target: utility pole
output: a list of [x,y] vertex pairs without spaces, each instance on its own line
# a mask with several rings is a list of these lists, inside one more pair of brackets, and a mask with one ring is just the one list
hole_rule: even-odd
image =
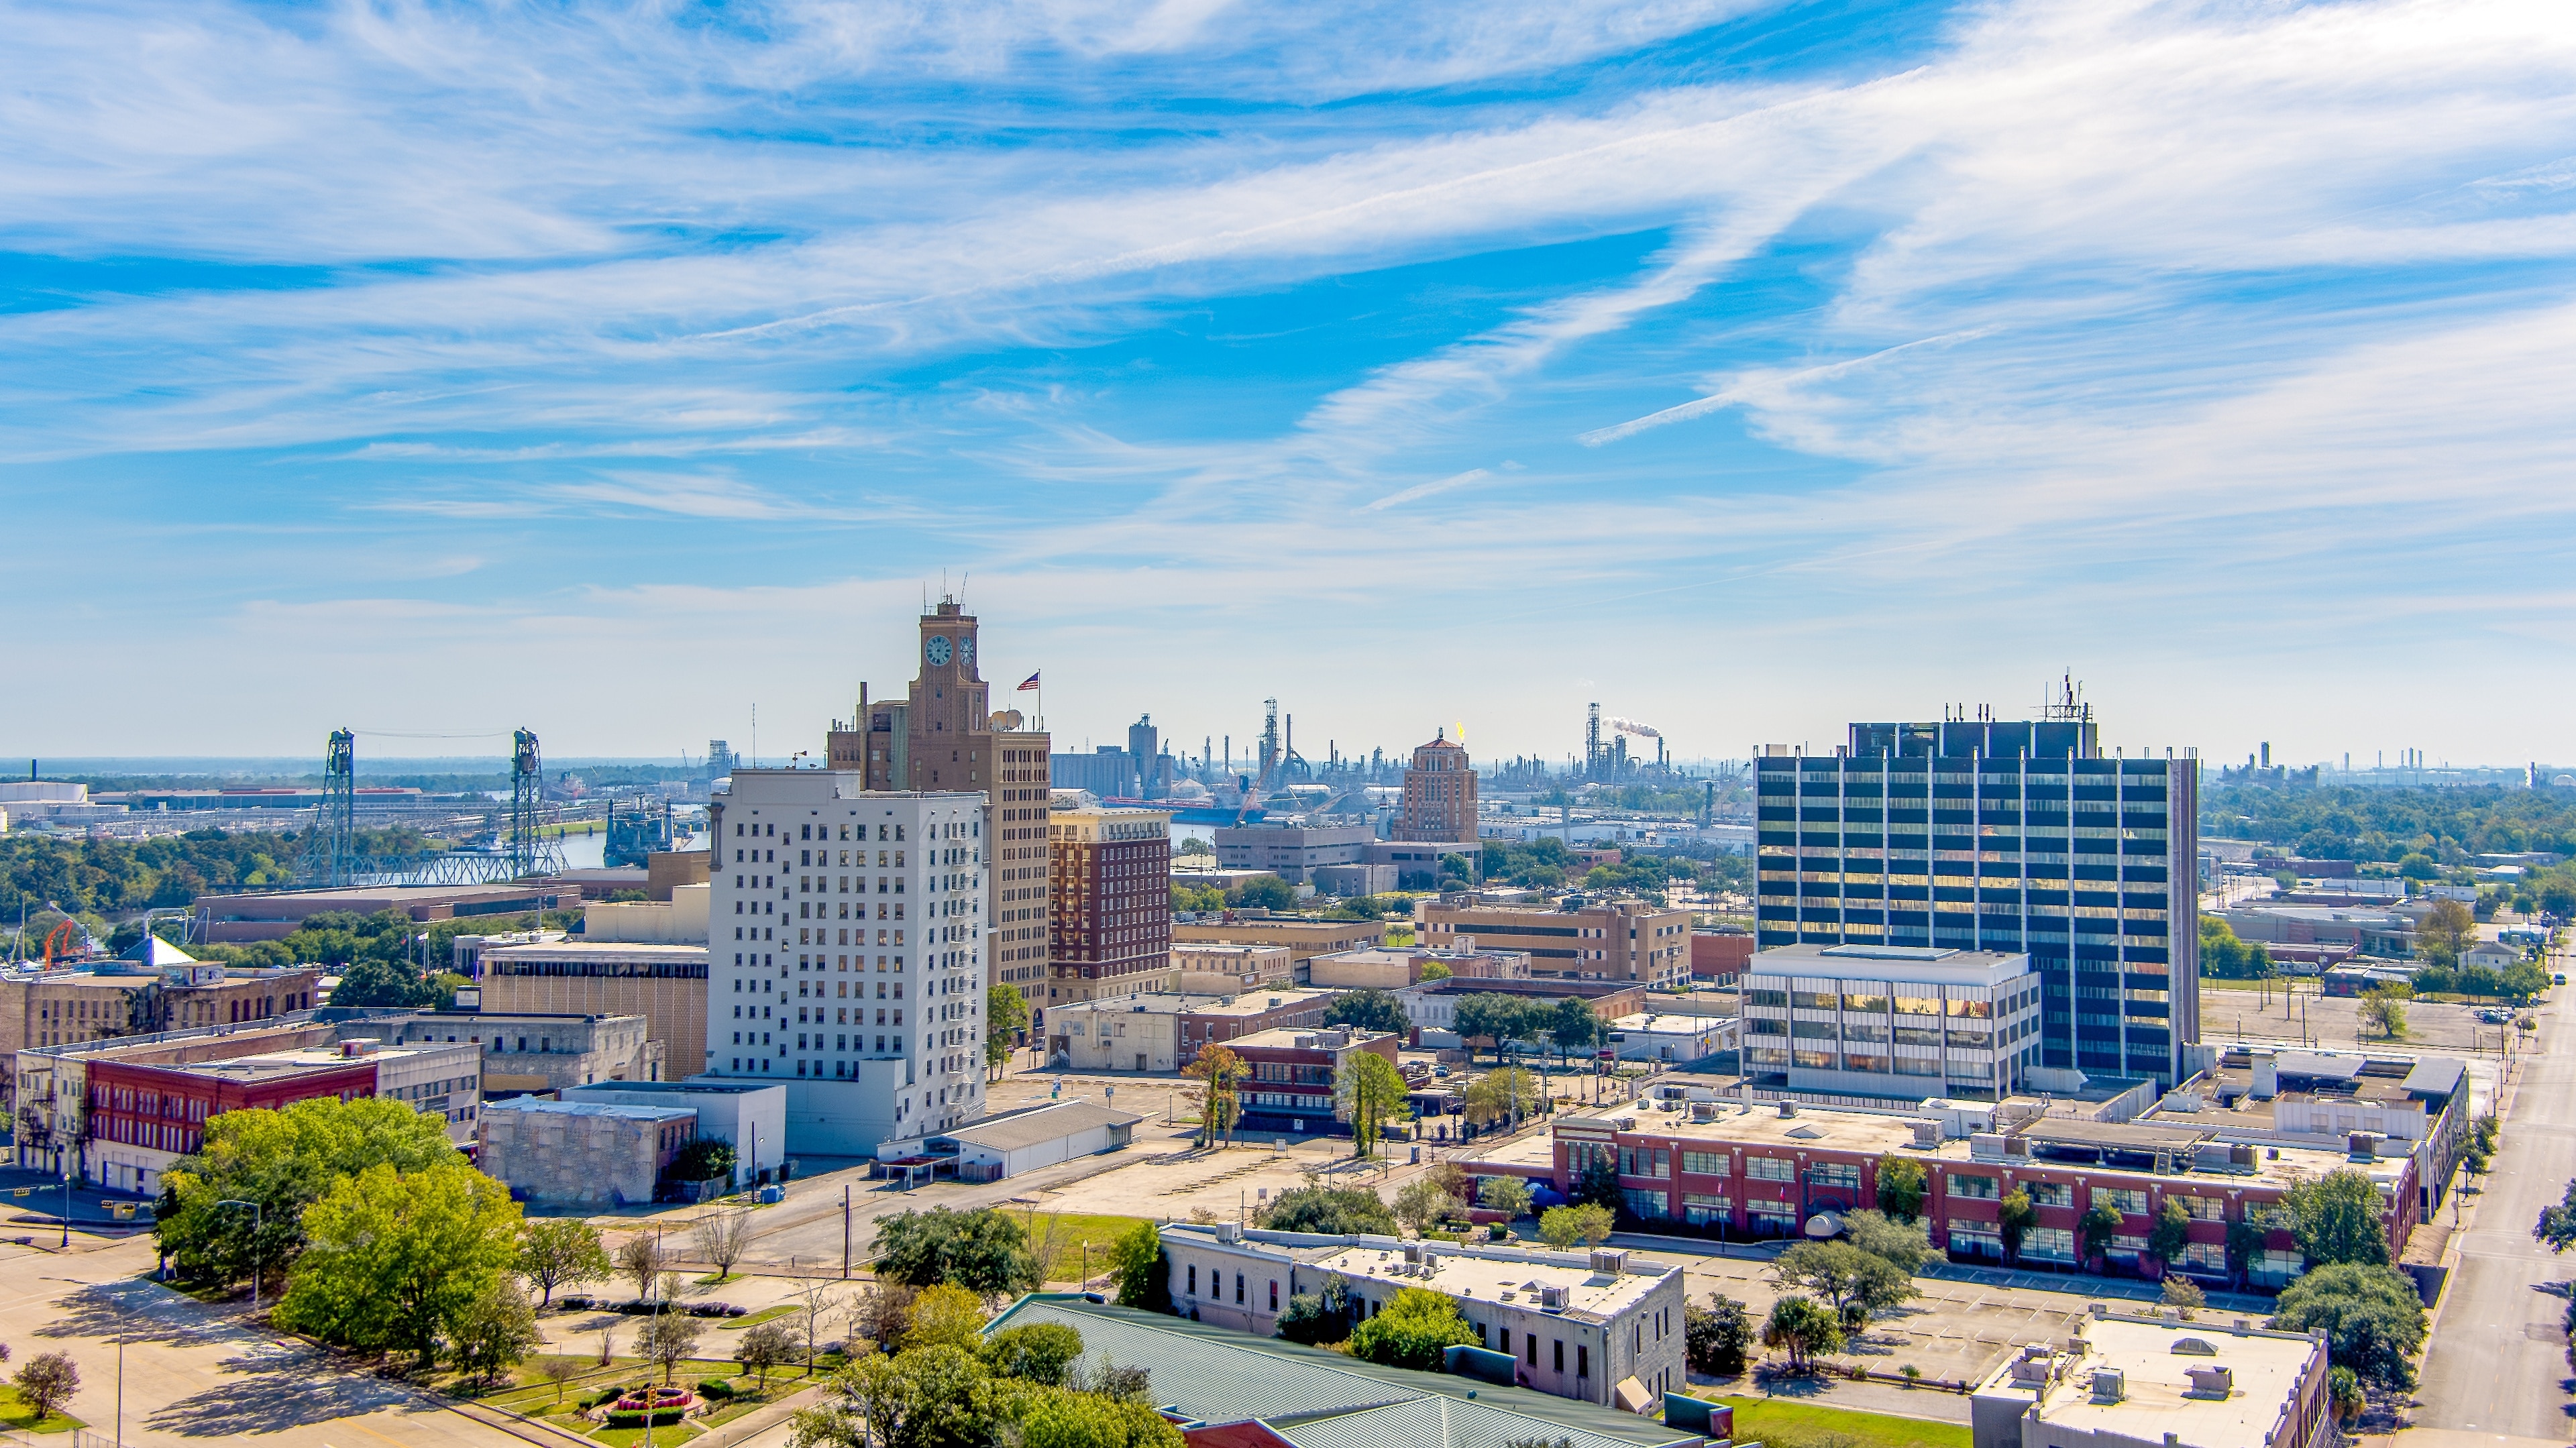
[[851,1227],[851,1207],[850,1186],[845,1182],[844,1189],[843,1214],[844,1238],[841,1269],[841,1277],[845,1280],[850,1276]]

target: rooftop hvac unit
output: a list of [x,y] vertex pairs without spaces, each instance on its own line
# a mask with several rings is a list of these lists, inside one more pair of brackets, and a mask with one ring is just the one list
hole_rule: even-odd
[[2104,1403],[2114,1403],[2122,1401],[2125,1396],[2125,1383],[2123,1370],[2112,1368],[2100,1368],[2093,1371],[2091,1379],[2091,1390],[2094,1401]]
[[1542,1286],[1540,1290],[1541,1304],[1543,1308],[1563,1309],[1567,1303],[1567,1289],[1561,1286]]
[[1595,1248],[1589,1253],[1589,1263],[1592,1271],[1616,1276],[1624,1273],[1625,1259],[1625,1249]]
[[1218,1223],[1216,1230],[1217,1241],[1230,1244],[1239,1243],[1242,1239],[1242,1229],[1240,1223]]
[[2224,1398],[2232,1393],[2232,1370],[2219,1364],[2202,1367],[2197,1366],[2186,1369],[2191,1384],[2190,1395]]
[[2375,1160],[2380,1140],[2379,1132],[2357,1131],[2348,1134],[2348,1152],[2352,1158],[2364,1161]]
[[1783,1099],[1778,1102],[1778,1115],[1783,1118],[1788,1118],[1796,1116],[1797,1112],[1796,1102],[1788,1099]]

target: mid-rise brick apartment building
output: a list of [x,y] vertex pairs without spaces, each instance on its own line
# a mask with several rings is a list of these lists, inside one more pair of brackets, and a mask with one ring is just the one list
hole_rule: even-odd
[[1872,1112],[1700,1103],[1686,1112],[1561,1117],[1554,1125],[1552,1158],[1462,1162],[1470,1175],[1516,1175],[1543,1180],[1565,1192],[1594,1161],[1610,1161],[1618,1172],[1623,1214],[1644,1223],[1676,1223],[1731,1238],[1774,1238],[1834,1230],[1827,1218],[1875,1204],[1880,1163],[1898,1155],[1921,1163],[1928,1179],[1921,1212],[1934,1246],[1961,1260],[2000,1260],[1999,1200],[2017,1190],[2028,1192],[2039,1217],[2019,1247],[2023,1264],[2078,1269],[2078,1220],[2097,1202],[2120,1212],[2122,1224],[2106,1252],[2114,1269],[2157,1271],[2143,1255],[2148,1232],[2167,1201],[2179,1203],[2190,1220],[2188,1248],[2166,1269],[2215,1280],[2229,1277],[2228,1224],[2251,1222],[2264,1229],[2263,1246],[2241,1265],[2256,1284],[2275,1287],[2301,1271],[2301,1256],[2277,1208],[2293,1185],[2339,1169],[2362,1172],[2379,1188],[2393,1258],[2421,1217],[2414,1158],[2291,1146],[2260,1146],[2222,1142],[2211,1128],[2038,1117],[2006,1131],[1943,1141],[1938,1123]]
[[1058,1000],[1084,999],[1125,990],[1122,979],[1171,971],[1170,842],[1169,812],[1084,806],[1056,809],[1050,815],[1049,985],[1039,1008]]
[[1078,1070],[1174,1072],[1191,1063],[1208,1043],[1229,1043],[1252,1034],[1282,1029],[1321,1029],[1335,992],[1289,989],[1223,997],[1159,993],[1059,1004],[1048,1015],[1048,1056]]
[[1391,1066],[1397,1064],[1400,1037],[1392,1033],[1372,1033],[1343,1028],[1315,1030],[1270,1029],[1239,1037],[1229,1045],[1252,1068],[1253,1076],[1241,1086],[1241,1129],[1248,1134],[1338,1135],[1351,1130],[1337,1115],[1334,1086],[1352,1056],[1363,1051],[1381,1055]]
[[1659,908],[1638,899],[1624,898],[1563,909],[1422,902],[1417,908],[1424,945],[1440,950],[1459,948],[1472,940],[1474,948],[1518,951],[1530,956],[1532,975],[1635,982],[1650,988],[1685,988],[1690,981],[1692,916],[1687,910]]

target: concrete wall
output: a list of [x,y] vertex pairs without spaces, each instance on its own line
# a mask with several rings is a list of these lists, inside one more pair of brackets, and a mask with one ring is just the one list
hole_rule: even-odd
[[504,1106],[483,1113],[479,1168],[539,1205],[617,1206],[650,1202],[661,1162],[660,1138],[669,1118],[690,1119],[693,1112],[657,1113],[655,1118],[514,1110]]

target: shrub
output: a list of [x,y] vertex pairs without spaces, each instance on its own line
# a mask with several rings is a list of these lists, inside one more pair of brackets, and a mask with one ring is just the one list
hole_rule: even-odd
[[586,1294],[566,1294],[556,1300],[559,1307],[566,1311],[578,1311],[589,1310],[593,1305],[594,1299]]
[[728,1399],[734,1396],[736,1391],[730,1381],[719,1379],[705,1379],[696,1383],[695,1388],[701,1395],[710,1399]]
[[[646,1415],[642,1410],[613,1411],[606,1415],[605,1426],[612,1429],[634,1429],[644,1427]],[[685,1416],[683,1410],[674,1408],[655,1411],[652,1415],[652,1425],[658,1427],[675,1425],[681,1422]]]

